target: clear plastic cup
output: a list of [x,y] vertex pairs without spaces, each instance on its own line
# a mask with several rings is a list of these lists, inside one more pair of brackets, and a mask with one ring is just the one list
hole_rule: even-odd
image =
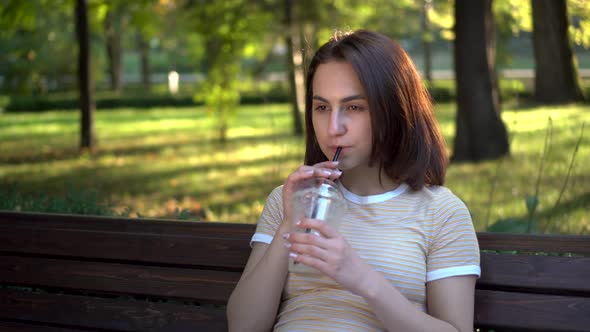
[[[305,217],[322,220],[328,223],[333,227],[338,229],[342,217],[346,214],[347,208],[346,201],[342,193],[332,180],[321,178],[314,178],[304,182],[302,185],[294,194],[291,201],[293,214],[293,223]],[[291,258],[289,261],[289,272],[296,273],[320,273],[315,269],[300,263],[295,263]],[[296,228],[296,232],[303,232],[310,233],[321,236],[316,230]]]

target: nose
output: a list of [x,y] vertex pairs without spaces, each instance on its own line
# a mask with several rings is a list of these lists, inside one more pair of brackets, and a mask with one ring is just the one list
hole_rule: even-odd
[[338,136],[343,135],[346,131],[346,124],[345,113],[340,110],[335,111],[331,112],[330,117],[329,123],[328,134],[332,136]]

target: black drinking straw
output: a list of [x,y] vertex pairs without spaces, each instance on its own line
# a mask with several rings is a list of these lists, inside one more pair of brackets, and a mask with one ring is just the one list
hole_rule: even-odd
[[337,147],[336,151],[333,157],[332,161],[337,161],[341,152],[342,148],[340,145],[339,147]]

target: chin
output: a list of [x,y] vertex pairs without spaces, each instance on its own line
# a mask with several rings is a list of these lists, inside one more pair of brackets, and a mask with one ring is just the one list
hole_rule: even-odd
[[339,163],[337,168],[342,171],[350,170],[351,168],[349,163],[345,160],[340,160],[340,163]]

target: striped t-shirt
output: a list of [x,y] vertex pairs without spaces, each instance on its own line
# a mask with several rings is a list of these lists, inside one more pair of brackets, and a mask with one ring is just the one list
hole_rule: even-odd
[[[480,275],[478,244],[469,212],[463,202],[445,187],[425,187],[418,191],[413,191],[404,183],[392,191],[380,195],[366,196],[355,195],[338,184],[347,200],[348,210],[338,229],[359,256],[388,280],[412,303],[426,313],[426,283],[437,279],[462,275]],[[384,329],[363,298],[344,289],[329,277],[320,275],[289,273],[284,289],[274,331],[383,331]],[[269,195],[252,241],[270,243],[283,219],[282,187],[278,187]]]

